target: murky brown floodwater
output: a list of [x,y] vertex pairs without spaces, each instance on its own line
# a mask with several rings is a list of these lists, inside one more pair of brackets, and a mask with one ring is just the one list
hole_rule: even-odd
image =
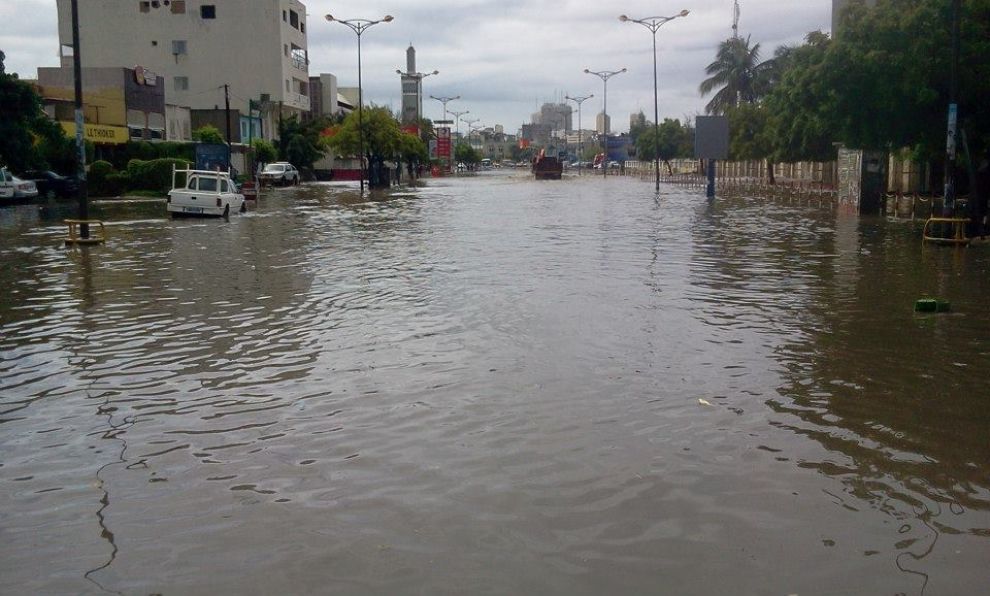
[[[990,587],[990,249],[922,249],[918,224],[840,217],[813,208],[736,198],[708,205],[702,196],[668,186],[658,207],[649,183],[620,179],[534,183],[522,174],[443,180],[361,202],[352,190],[322,184],[279,191],[252,213],[225,221],[165,220],[161,203],[100,204],[96,214],[112,223],[107,246],[74,250],[61,247],[61,214],[29,206],[0,209],[0,593],[248,594],[976,594]],[[930,294],[952,300],[953,314],[914,315],[913,300]]]

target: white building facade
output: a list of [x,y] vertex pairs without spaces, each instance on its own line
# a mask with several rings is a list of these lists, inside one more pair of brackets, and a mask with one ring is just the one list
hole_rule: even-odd
[[[248,101],[261,102],[276,119],[279,106],[286,115],[307,112],[310,108],[305,5],[297,0],[85,0],[78,3],[82,64],[88,67],[143,67],[164,78],[167,104],[195,109],[223,109],[225,104],[224,85],[228,85],[230,106],[244,113],[249,111]],[[70,0],[57,0],[60,45],[64,47],[72,45]],[[62,66],[72,66],[71,52],[62,56]]]

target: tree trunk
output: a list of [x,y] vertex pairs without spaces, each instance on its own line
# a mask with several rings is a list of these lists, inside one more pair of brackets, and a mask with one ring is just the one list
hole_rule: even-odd
[[768,180],[769,184],[774,185],[776,184],[775,178],[774,167],[775,165],[773,161],[767,159],[767,164]]

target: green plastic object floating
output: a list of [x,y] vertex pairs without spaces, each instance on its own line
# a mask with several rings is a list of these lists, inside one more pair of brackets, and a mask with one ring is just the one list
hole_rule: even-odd
[[948,312],[951,308],[951,303],[945,300],[930,298],[916,300],[914,308],[915,312]]

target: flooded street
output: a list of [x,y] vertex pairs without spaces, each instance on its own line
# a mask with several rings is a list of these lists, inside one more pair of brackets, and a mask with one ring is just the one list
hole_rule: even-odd
[[[624,177],[535,183],[524,172],[441,179],[361,199],[354,187],[318,184],[273,191],[250,213],[225,220],[165,220],[163,202],[98,203],[93,215],[108,221],[109,242],[103,247],[64,249],[62,214],[30,205],[0,209],[0,573],[3,593],[162,594],[970,594],[986,592],[990,576],[990,248],[948,249],[921,246],[920,223],[839,216],[823,208],[743,198],[704,199],[703,193],[665,186],[657,203],[650,183]],[[915,315],[914,300],[932,295],[952,301],[949,314]]]

